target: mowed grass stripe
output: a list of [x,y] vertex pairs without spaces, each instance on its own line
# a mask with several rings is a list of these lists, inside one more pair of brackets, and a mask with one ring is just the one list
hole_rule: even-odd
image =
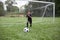
[[[59,36],[60,38],[60,23],[59,25],[60,21],[60,18],[56,18],[56,22],[53,24],[47,24],[50,22],[46,23],[42,22],[44,23],[37,22],[39,23],[33,23],[32,28],[29,27],[31,30],[27,33],[26,34],[23,30],[25,26],[25,23],[20,24],[10,24],[12,25],[8,24],[10,25],[6,24],[1,24],[0,22],[0,40],[60,40]],[[37,19],[37,17],[32,19],[35,21],[32,22],[34,22],[38,21],[34,19]],[[22,20],[25,22],[25,20],[23,20],[24,18]],[[8,19],[10,18],[5,18],[7,19]],[[4,18],[6,17],[2,17]],[[9,20],[8,22],[10,22]],[[11,18],[10,19],[11,21]],[[17,21],[17,18],[16,19]],[[46,17],[46,19],[47,19],[47,18]],[[14,19],[13,18],[13,20],[14,20]],[[1,21],[2,21],[2,20],[1,19]]]

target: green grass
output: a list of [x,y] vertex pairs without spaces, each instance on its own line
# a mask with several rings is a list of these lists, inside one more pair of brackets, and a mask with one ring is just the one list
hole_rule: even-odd
[[[26,24],[24,23],[26,21],[26,18],[23,18],[23,17],[0,17],[0,40],[60,40],[60,17],[57,17],[55,18],[55,22],[53,23],[47,21],[45,20],[49,20],[50,18],[48,17],[47,18],[44,18],[43,22],[40,22],[41,21],[39,17],[33,17],[33,24],[31,28],[29,27],[31,30],[28,32],[26,34],[23,30]],[[39,21],[39,22],[38,22]],[[37,22],[37,23],[36,23]]]

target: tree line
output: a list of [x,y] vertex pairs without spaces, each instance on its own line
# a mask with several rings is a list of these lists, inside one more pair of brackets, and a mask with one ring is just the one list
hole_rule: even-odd
[[[55,2],[55,13],[57,17],[60,17],[60,0],[44,0],[42,1],[46,1]],[[15,11],[20,10],[16,7],[14,7],[12,6],[13,2],[9,3],[10,0],[6,1],[6,4],[8,4],[7,9],[7,11]],[[4,9],[3,4],[4,3],[0,2],[0,16],[4,16],[6,12]],[[25,9],[26,7],[25,11],[27,11],[27,6],[25,4]],[[37,0],[40,1],[41,1],[41,0]]]

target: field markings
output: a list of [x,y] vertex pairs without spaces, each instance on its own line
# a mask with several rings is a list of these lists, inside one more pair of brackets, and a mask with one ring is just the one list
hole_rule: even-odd
[[[35,21],[33,21],[32,24],[40,23],[41,24],[52,24],[48,22],[47,22]],[[8,25],[15,24],[26,24],[28,22],[20,22],[22,23],[18,22],[16,23],[0,23],[1,24],[10,24]]]

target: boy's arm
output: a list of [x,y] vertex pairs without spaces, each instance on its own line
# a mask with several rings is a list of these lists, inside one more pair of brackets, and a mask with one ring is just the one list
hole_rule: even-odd
[[32,17],[28,14],[28,15],[30,18]]

